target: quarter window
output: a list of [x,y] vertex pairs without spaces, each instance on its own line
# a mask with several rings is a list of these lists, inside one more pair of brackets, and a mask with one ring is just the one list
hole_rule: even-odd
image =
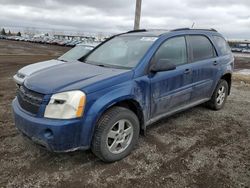
[[220,51],[222,55],[226,55],[231,53],[231,50],[228,44],[225,39],[219,36],[213,36],[214,41],[216,45]]
[[185,38],[183,37],[176,37],[172,38],[163,43],[158,50],[155,55],[156,61],[160,60],[161,59],[166,59],[170,62],[176,65],[176,66],[187,63],[187,54]]
[[203,60],[211,58],[215,56],[215,52],[214,48],[208,38],[204,36],[189,36],[189,42],[192,48],[192,51],[193,61],[196,61]]

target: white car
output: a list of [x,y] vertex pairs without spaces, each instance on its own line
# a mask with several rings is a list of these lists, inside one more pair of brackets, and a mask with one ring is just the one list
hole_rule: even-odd
[[250,49],[243,49],[242,52],[245,53],[250,53]]
[[60,64],[77,61],[77,60],[85,55],[93,49],[95,49],[93,48],[99,44],[97,43],[93,43],[89,44],[83,43],[85,44],[79,44],[75,47],[70,50],[61,56],[57,59],[50,60],[32,64],[30,65],[28,65],[20,69],[13,77],[14,80],[17,85],[22,85],[26,78],[33,74],[34,73]]

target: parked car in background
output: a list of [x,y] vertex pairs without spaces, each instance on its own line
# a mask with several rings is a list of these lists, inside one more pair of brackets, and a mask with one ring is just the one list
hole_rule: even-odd
[[71,46],[72,47],[82,42],[78,41],[79,40],[71,40],[73,41],[69,41],[66,45],[65,43],[66,46]]
[[250,49],[243,49],[242,52],[245,53],[250,53]]
[[242,50],[243,49],[234,47],[230,49],[232,50],[230,51],[235,52],[242,52]]
[[9,40],[22,41],[35,43],[46,44],[57,45],[62,46],[66,46],[73,47],[81,43],[98,43],[102,42],[108,38],[108,36],[100,38],[99,37],[89,36],[74,37],[68,38],[70,37],[66,36],[57,37],[46,34],[37,34],[37,35],[30,36],[32,35],[16,36],[0,36],[0,39],[5,39]]
[[34,73],[48,68],[68,62],[74,62],[85,55],[94,48],[94,47],[98,45],[98,43],[94,43],[90,44],[80,44],[70,50],[61,56],[57,59],[41,62],[28,65],[20,69],[13,77],[13,78],[15,82],[18,86],[22,85],[25,79],[26,79]]
[[0,39],[6,39],[6,36],[2,35],[0,35]]
[[181,29],[167,31],[156,31],[138,30],[114,36],[94,49],[79,62],[62,64],[39,71],[28,77],[18,90],[17,95],[12,104],[16,127],[27,137],[51,151],[62,152],[91,149],[95,155],[105,162],[111,162],[119,160],[127,156],[138,142],[140,132],[145,132],[147,126],[162,118],[203,103],[214,110],[222,109],[230,92],[234,60],[231,50],[222,35],[215,30]]

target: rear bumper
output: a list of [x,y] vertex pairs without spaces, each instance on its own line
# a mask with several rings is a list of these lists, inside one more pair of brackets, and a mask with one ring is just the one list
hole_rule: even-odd
[[21,132],[30,139],[36,143],[45,147],[49,150],[56,152],[62,152],[73,151],[79,149],[88,149],[88,146],[82,146],[80,140],[82,139],[81,137],[82,123],[82,119],[62,120],[56,120],[44,118],[35,117],[31,115],[24,112],[19,105],[17,99],[13,99],[12,106],[15,124],[19,131]]

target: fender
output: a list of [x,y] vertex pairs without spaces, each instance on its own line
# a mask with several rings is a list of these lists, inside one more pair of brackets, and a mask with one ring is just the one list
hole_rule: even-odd
[[[211,91],[210,96],[211,98],[213,94],[220,79],[227,74],[231,74],[232,76],[233,72],[234,64],[234,59],[232,55],[230,55],[232,54],[220,57],[219,62],[223,62],[225,61],[228,63],[221,63],[220,66],[219,70],[216,76],[216,79],[214,81],[213,87]],[[231,86],[229,86],[229,92],[230,94],[230,90]]]
[[88,109],[86,114],[84,115],[86,119],[85,120],[82,128],[81,137],[81,141],[82,145],[88,145],[88,147],[91,143],[92,138],[97,122],[103,113],[112,106],[119,102],[126,100],[133,100],[138,102],[140,106],[141,109],[143,109],[142,96],[137,94],[135,84],[132,80],[131,80],[127,82],[116,86],[92,93],[90,97],[88,98],[92,98],[92,96],[100,96]]

